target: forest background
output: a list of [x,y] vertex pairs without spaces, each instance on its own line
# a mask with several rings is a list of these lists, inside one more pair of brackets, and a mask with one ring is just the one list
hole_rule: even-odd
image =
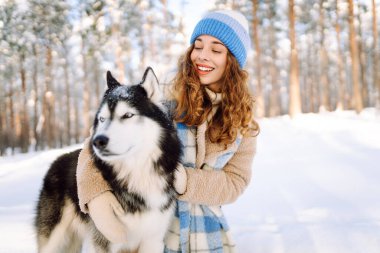
[[175,69],[179,58],[189,45],[189,35],[197,20],[192,18],[200,16],[204,11],[218,9],[235,9],[240,11],[249,19],[252,49],[249,53],[246,69],[250,75],[250,86],[256,98],[256,117],[261,118],[288,114],[293,117],[300,113],[314,113],[338,110],[355,110],[358,114],[366,107],[380,108],[380,90],[378,12],[380,5],[379,0],[263,0],[241,1],[222,0],[208,1],[207,5],[197,10],[187,8],[192,1],[156,0],[66,0],[0,0],[0,155],[10,155],[16,153],[62,147],[82,142],[89,134],[89,129],[105,87],[105,72],[110,69],[122,83],[137,83],[146,67],[152,66],[160,79],[169,71]]

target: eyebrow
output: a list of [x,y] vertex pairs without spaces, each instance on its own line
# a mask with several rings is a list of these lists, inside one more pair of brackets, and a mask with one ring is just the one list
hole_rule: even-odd
[[[216,41],[215,40],[210,43],[214,44],[221,45],[225,46],[222,42]],[[197,38],[196,41],[198,41],[203,42],[201,38]]]

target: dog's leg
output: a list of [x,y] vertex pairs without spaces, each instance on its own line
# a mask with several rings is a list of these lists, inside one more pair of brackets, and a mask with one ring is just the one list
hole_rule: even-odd
[[38,250],[41,253],[55,253],[62,252],[79,253],[81,249],[82,242],[82,238],[79,238],[77,233],[71,227],[75,218],[76,218],[75,211],[73,204],[67,201],[64,207],[61,219],[52,231],[48,238],[41,235],[38,236],[38,243],[39,241]]
[[138,253],[162,253],[164,250],[164,244],[162,239],[161,237],[159,238],[149,238],[149,240],[146,240],[142,241],[138,250]]
[[95,246],[94,240],[91,238],[87,238],[83,248],[84,250],[84,252],[89,253],[96,253],[100,252],[102,253],[104,252],[108,252],[103,250],[105,249],[103,249],[99,248],[96,244]]
[[97,253],[108,253],[109,251],[98,245],[94,245],[93,249],[94,251],[92,252]]
[[129,250],[121,250],[116,253],[139,253],[138,250],[131,251]]
[[105,253],[112,252],[112,250],[110,248],[110,242],[98,231],[93,223],[90,225],[92,226],[91,233],[90,243],[91,245],[91,253]]
[[65,245],[67,246],[66,249],[65,248],[64,252],[76,253],[80,253],[82,248],[82,240],[80,238],[79,239],[75,233],[71,234],[73,235],[70,241],[71,242]]

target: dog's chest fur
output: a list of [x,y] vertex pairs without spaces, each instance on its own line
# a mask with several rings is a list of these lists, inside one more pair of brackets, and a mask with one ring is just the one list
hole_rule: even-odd
[[[148,160],[144,166],[135,167],[134,169],[125,169],[131,167],[124,164],[122,174],[126,177],[122,180],[124,188],[121,192],[115,195],[124,208],[126,212],[125,216],[120,219],[125,225],[128,237],[127,241],[131,242],[142,238],[154,236],[157,234],[165,234],[165,230],[168,226],[174,211],[174,194],[172,193],[165,176],[159,173],[159,168],[155,167],[153,162]],[[122,178],[119,173],[118,178]]]
[[170,195],[166,194],[168,183],[163,176],[158,174],[152,163],[151,165],[148,163],[144,166],[136,168],[132,171],[130,173],[126,172],[127,175],[123,183],[126,188],[128,192],[135,193],[141,196],[145,203],[148,209],[161,209],[168,201]]
[[103,170],[102,172],[104,177],[110,184],[113,189],[116,196],[121,203],[126,212],[132,213],[158,210],[159,211],[164,211],[170,206],[174,199],[174,194],[173,190],[170,186],[168,175],[166,175],[160,165],[156,162],[160,154],[158,151],[156,156],[144,157],[136,157],[115,163],[108,169],[112,169],[112,173],[107,173]]

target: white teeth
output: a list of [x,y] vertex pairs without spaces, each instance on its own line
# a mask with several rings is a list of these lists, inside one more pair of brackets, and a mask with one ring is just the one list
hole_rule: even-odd
[[198,69],[202,71],[212,71],[213,69],[214,68],[209,68],[201,66],[198,66]]

